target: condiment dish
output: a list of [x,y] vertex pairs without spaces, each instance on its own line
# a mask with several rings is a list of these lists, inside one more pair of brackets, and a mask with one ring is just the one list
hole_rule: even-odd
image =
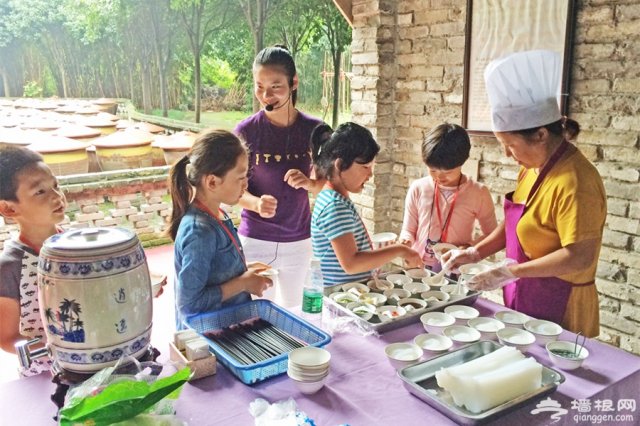
[[465,296],[469,291],[468,286],[461,284],[448,284],[440,287],[441,291],[449,294],[453,298]]
[[389,274],[387,275],[386,275],[385,279],[393,284],[398,287],[401,287],[413,281],[412,278],[404,274]]
[[449,337],[441,335],[435,334],[420,334],[414,338],[414,343],[423,349],[423,351],[432,353],[434,354],[444,352],[450,349],[453,345],[453,341]]
[[352,302],[358,301],[360,297],[352,293],[344,292],[338,292],[336,293],[332,293],[329,297],[337,303],[341,305],[345,306]]
[[562,341],[558,340],[547,343],[545,346],[550,359],[554,366],[564,370],[572,370],[581,367],[584,361],[589,355],[589,351],[583,346],[574,341]]
[[464,305],[451,305],[444,308],[444,312],[451,315],[456,319],[456,323],[463,325],[467,324],[468,320],[479,317],[479,311],[472,307]]
[[441,312],[428,312],[420,316],[420,320],[423,325],[424,329],[429,333],[435,334],[442,333],[444,329],[455,324],[455,318],[451,315]]
[[440,261],[443,254],[444,254],[451,250],[457,249],[458,247],[452,244],[448,243],[437,243],[432,248],[435,256],[438,261]]
[[360,296],[359,299],[360,302],[367,303],[376,306],[376,307],[381,306],[387,301],[387,297],[383,294],[372,292],[368,292],[370,293],[365,293]]
[[388,304],[397,304],[398,301],[402,299],[408,298],[412,295],[410,291],[403,289],[396,288],[392,289],[386,290],[382,293],[387,297]]
[[497,340],[496,332],[501,329],[505,328],[505,324],[498,320],[494,318],[488,317],[479,317],[468,320],[467,325],[477,330],[481,333],[482,340],[483,339]]
[[424,277],[420,280],[425,284],[426,284],[432,288],[438,287],[438,288],[448,284],[450,282],[445,278],[444,274],[434,274],[436,275],[425,277]]
[[443,335],[451,339],[453,342],[454,347],[459,347],[480,340],[481,336],[479,331],[470,327],[461,325],[453,325],[445,328],[443,331]]
[[403,289],[408,291],[412,294],[417,294],[425,292],[430,290],[430,286],[422,282],[411,282],[405,285],[404,284]]
[[373,279],[368,281],[367,280],[367,285],[370,289],[375,290],[382,291],[392,289],[394,288],[394,284],[390,282],[385,279],[379,279],[375,280]]
[[425,277],[431,276],[431,273],[427,270],[423,268],[416,268],[412,269],[408,269],[403,272],[413,280],[420,280]]
[[361,283],[355,282],[351,282],[353,283],[347,283],[342,285],[342,288],[343,292],[348,292],[356,294],[358,296],[362,295],[361,294],[370,292],[370,288],[366,285]]
[[506,327],[497,331],[496,334],[500,343],[507,346],[513,346],[523,352],[527,351],[531,345],[536,341],[535,336],[531,333],[523,329],[511,327]]
[[563,330],[561,326],[551,321],[535,319],[532,319],[524,323],[524,329],[535,335],[536,343],[542,346],[546,346],[547,343],[557,340]]
[[368,303],[357,301],[359,302],[354,302],[350,303],[346,306],[349,310],[353,312],[359,317],[366,321],[372,318],[372,317],[376,312],[376,307],[373,305]]
[[388,305],[377,307],[376,312],[382,323],[383,322],[387,322],[391,320],[403,316],[408,312],[403,307]]
[[449,294],[442,291],[436,290],[432,290],[425,292],[421,293],[421,298],[425,300],[430,305],[447,302],[450,298]]
[[425,300],[416,298],[406,298],[398,300],[398,306],[402,307],[408,312],[412,312],[412,311],[424,308],[427,306],[427,302]]
[[531,319],[528,315],[516,311],[504,310],[503,311],[499,311],[494,314],[494,317],[504,323],[507,327],[523,328],[524,324]]
[[385,353],[392,366],[396,369],[400,369],[416,362],[422,357],[423,351],[419,346],[413,343],[407,343],[402,342],[398,343],[394,343],[390,344],[385,347]]

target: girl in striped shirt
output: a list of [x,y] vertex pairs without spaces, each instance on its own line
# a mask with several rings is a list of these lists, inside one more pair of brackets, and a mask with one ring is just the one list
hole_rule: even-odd
[[315,129],[311,136],[313,160],[316,176],[326,179],[326,183],[316,199],[311,222],[311,234],[314,257],[320,260],[325,285],[330,285],[365,279],[371,275],[372,271],[397,257],[403,257],[407,267],[422,267],[423,263],[419,254],[409,247],[399,244],[394,244],[374,250],[368,233],[353,203],[350,199],[349,193],[360,193],[373,173],[375,158],[380,149],[369,130],[357,124],[348,122],[341,125],[334,131],[324,123]]

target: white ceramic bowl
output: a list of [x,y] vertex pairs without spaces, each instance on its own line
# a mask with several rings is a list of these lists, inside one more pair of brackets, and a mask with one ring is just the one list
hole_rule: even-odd
[[423,354],[423,350],[417,345],[413,343],[406,343],[403,342],[399,343],[394,343],[390,344],[385,347],[385,353],[389,361],[394,368],[399,369],[417,362]]
[[413,280],[418,280],[418,281],[425,277],[431,276],[431,273],[427,270],[423,268],[416,268],[412,269],[408,269],[403,272]]
[[420,334],[414,338],[414,343],[423,349],[423,351],[433,353],[433,354],[438,353],[444,352],[450,349],[453,345],[453,341],[449,337],[441,335],[435,334]]
[[381,306],[387,301],[387,297],[379,293],[371,292],[369,293],[365,293],[360,296],[359,299],[360,302],[367,303],[376,306],[376,307]]
[[358,301],[360,297],[352,293],[344,292],[335,292],[337,293],[332,293],[329,297],[337,303],[341,305],[345,306],[352,302]]
[[454,245],[449,243],[437,243],[432,248],[435,256],[438,261],[440,261],[442,255],[451,250],[457,249],[457,246]]
[[397,234],[390,232],[384,232],[380,233],[372,234],[371,240],[375,248],[381,248],[393,244],[397,239]]
[[290,377],[296,380],[313,382],[318,381],[325,377],[329,372],[329,368],[328,364],[325,368],[313,370],[303,369],[289,363],[288,366],[287,371]]
[[307,395],[316,393],[324,387],[328,374],[321,379],[317,381],[305,381],[297,380],[289,375],[290,378],[294,383],[300,392]]
[[405,285],[404,284],[403,289],[408,291],[412,294],[417,294],[425,292],[430,290],[430,286],[422,282],[411,282]]
[[494,340],[497,339],[496,332],[501,329],[505,328],[505,324],[495,318],[487,317],[478,317],[469,320],[467,324],[471,327],[479,331],[483,339],[490,339]]
[[503,345],[512,346],[518,349],[522,352],[526,351],[536,340],[533,334],[523,329],[511,327],[506,327],[496,332],[499,342],[503,344]]
[[389,274],[384,278],[388,281],[392,283],[396,286],[398,287],[402,287],[406,284],[413,282],[412,278],[404,274]]
[[394,284],[393,284],[385,279],[378,279],[377,281],[372,279],[372,280],[367,281],[367,285],[370,289],[375,290],[382,291],[394,288]]
[[370,288],[366,285],[358,282],[354,282],[350,283],[342,284],[342,288],[343,292],[348,292],[356,294],[358,296],[362,295],[361,294],[370,292]]
[[421,281],[426,284],[432,288],[438,288],[443,286],[449,284],[449,281],[445,278],[444,274],[439,276],[436,273],[435,275],[427,277],[422,278]]
[[398,306],[402,307],[408,312],[410,312],[427,307],[427,302],[424,300],[416,298],[406,298],[398,301]]
[[468,320],[479,317],[479,311],[472,307],[464,305],[451,305],[444,308],[444,312],[451,315],[456,319],[456,323],[463,325],[467,324]]
[[449,338],[453,341],[454,347],[459,347],[480,340],[481,336],[479,331],[470,327],[461,325],[453,325],[445,328],[443,331],[443,335]]
[[551,321],[535,319],[531,319],[524,324],[524,329],[535,335],[536,343],[542,346],[546,346],[547,343],[557,340],[563,330],[561,326]]
[[359,317],[366,321],[372,318],[372,317],[376,312],[376,307],[371,304],[358,301],[359,302],[353,302],[347,305],[346,308],[353,312]]
[[[562,341],[558,340],[547,343],[545,347],[552,363],[557,367],[566,370],[571,370],[579,368],[587,357],[589,356],[589,351],[584,347],[580,345],[576,345],[576,341]],[[555,351],[562,351],[579,354],[577,358],[571,358],[555,353]]]
[[531,319],[528,315],[515,311],[499,311],[494,314],[494,317],[504,323],[508,327],[523,328],[524,324]]
[[429,333],[436,334],[441,333],[447,327],[452,326],[455,322],[455,318],[448,314],[441,312],[428,312],[420,316],[420,320],[423,325],[424,329]]
[[306,347],[297,348],[289,352],[288,357],[289,363],[306,369],[313,368],[321,368],[329,365],[331,355],[329,351],[325,349],[312,346],[304,346]]
[[442,291],[436,290],[431,290],[420,294],[421,298],[425,300],[430,305],[447,302],[450,298],[449,294]]
[[449,294],[452,298],[459,298],[464,296],[468,293],[469,289],[464,285],[452,284],[448,284],[440,287],[441,291],[445,291],[444,292]]
[[391,304],[396,304],[399,300],[411,297],[411,292],[405,289],[393,288],[395,289],[386,290],[382,293],[387,297],[387,301]]
[[470,264],[459,265],[458,269],[461,275],[468,276],[469,278],[482,272],[484,272],[490,269],[489,265],[478,263],[472,263]]
[[403,307],[387,305],[377,307],[376,312],[382,323],[383,322],[387,322],[391,320],[405,315],[407,312]]

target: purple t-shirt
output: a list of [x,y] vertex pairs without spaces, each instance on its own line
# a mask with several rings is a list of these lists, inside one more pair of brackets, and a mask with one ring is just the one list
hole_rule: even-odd
[[262,218],[257,213],[244,209],[242,213],[242,220],[238,231],[240,235],[261,240],[277,242],[290,242],[299,241],[310,237],[310,212],[308,191],[304,189],[294,189],[284,181],[284,174],[291,169],[299,169],[309,177],[312,168],[310,138],[313,129],[323,122],[299,111],[296,120],[290,127],[277,127],[268,120],[265,114],[262,110],[238,123],[234,132],[245,140],[250,150],[249,164],[250,168],[248,190],[252,194],[258,197],[265,194],[273,195],[278,201],[276,215],[272,218]]

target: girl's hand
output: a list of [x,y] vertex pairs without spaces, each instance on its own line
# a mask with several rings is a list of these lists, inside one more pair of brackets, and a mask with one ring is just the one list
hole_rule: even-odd
[[245,291],[249,293],[257,296],[262,297],[264,291],[273,286],[272,280],[268,278],[259,274],[255,269],[250,269],[243,273],[242,277],[244,281],[245,285]]
[[277,199],[270,195],[265,194],[260,197],[257,202],[256,211],[261,217],[266,218],[271,218],[276,215],[277,203]]
[[296,189],[302,188],[308,191],[311,191],[312,180],[308,177],[301,171],[297,169],[291,169],[286,172],[284,177],[284,181],[292,187]]
[[420,255],[414,250],[406,246],[401,246],[407,249],[403,255],[405,266],[408,268],[423,268],[424,264]]

